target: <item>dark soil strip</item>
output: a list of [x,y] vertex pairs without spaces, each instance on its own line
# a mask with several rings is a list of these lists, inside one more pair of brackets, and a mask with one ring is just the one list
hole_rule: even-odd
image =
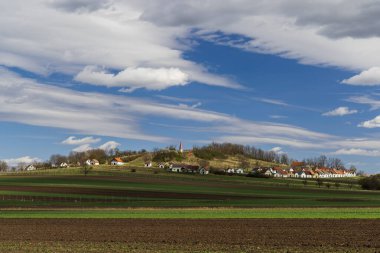
[[289,247],[308,248],[323,248],[329,247],[335,248],[341,247],[358,250],[363,249],[372,249],[374,253],[380,251],[380,220],[341,219],[337,220],[311,219],[219,219],[197,220],[175,219],[161,219],[157,220],[149,219],[0,219],[0,242],[41,242],[59,242],[63,243],[84,242],[119,243],[143,243],[160,246],[164,245],[179,246],[204,245],[206,250],[208,245],[217,245],[224,249],[238,245],[243,250],[255,246],[289,248]]

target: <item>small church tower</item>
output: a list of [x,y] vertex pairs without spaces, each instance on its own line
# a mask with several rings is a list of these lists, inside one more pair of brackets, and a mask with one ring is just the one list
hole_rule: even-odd
[[182,153],[183,153],[183,146],[181,141],[179,147],[179,152]]

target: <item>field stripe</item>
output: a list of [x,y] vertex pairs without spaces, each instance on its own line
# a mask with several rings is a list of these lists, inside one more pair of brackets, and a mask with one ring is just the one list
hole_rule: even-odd
[[150,219],[228,219],[251,218],[255,218],[300,219],[380,219],[380,208],[265,208],[243,209],[228,209],[224,208],[210,209],[191,209],[90,209],[54,210],[0,210],[0,218],[96,218],[131,219],[129,218],[137,219],[141,218]]

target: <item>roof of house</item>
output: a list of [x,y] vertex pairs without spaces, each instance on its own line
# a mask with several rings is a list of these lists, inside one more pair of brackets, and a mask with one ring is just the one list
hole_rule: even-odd
[[112,160],[118,162],[123,162],[123,160],[119,157],[117,157]]
[[291,167],[300,167],[305,165],[305,163],[303,162],[294,161],[293,163],[292,161]]
[[278,173],[282,175],[289,175],[287,174],[289,173],[284,170],[277,170]]

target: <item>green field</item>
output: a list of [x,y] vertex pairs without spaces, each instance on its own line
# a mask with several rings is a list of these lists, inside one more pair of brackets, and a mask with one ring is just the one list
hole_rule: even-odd
[[358,185],[351,185],[357,179],[352,179],[346,183],[342,180],[336,187],[330,180],[330,188],[324,186],[318,187],[314,180],[309,180],[305,185],[304,180],[294,179],[277,179],[253,178],[241,176],[205,175],[191,175],[170,173],[160,170],[141,168],[136,168],[136,172],[131,172],[131,168],[99,167],[86,176],[82,175],[79,169],[74,168],[18,173],[8,173],[0,176],[0,209],[10,208],[159,208],[295,208],[326,207],[353,208],[380,207],[380,192],[360,190]]

